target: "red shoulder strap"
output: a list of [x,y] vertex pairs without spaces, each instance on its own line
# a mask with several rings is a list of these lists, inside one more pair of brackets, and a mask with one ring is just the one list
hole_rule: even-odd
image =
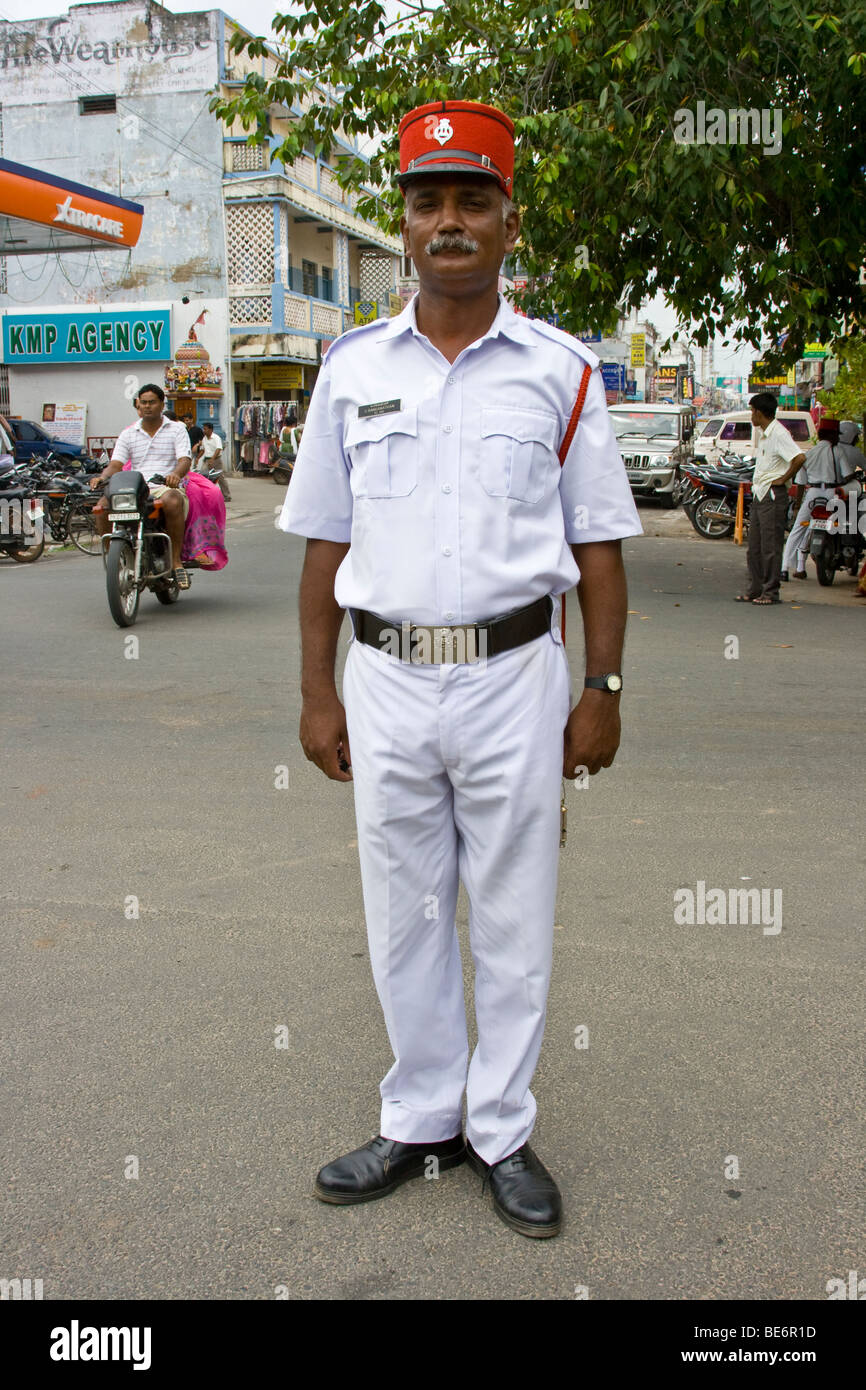
[[[591,366],[587,363],[584,367],[577,396],[558,455],[560,466],[563,466],[575,434],[580,418],[588,389],[591,376]],[[563,594],[561,604],[561,634],[565,642],[565,594]]]
[[587,363],[584,367],[577,396],[561,446],[558,454],[560,465],[563,466],[569,450],[580,419],[588,388],[591,375],[591,367]]

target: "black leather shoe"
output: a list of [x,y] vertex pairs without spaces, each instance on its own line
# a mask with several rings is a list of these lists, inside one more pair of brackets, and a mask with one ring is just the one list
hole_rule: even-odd
[[378,1136],[362,1147],[324,1166],[318,1173],[314,1190],[320,1201],[336,1204],[353,1204],[374,1200],[388,1194],[404,1182],[426,1174],[430,1157],[437,1160],[437,1172],[457,1166],[465,1161],[466,1151],[462,1133],[449,1140],[430,1143],[404,1143]]
[[467,1157],[472,1168],[483,1177],[490,1189],[495,1211],[507,1225],[524,1236],[539,1238],[555,1237],[561,1229],[562,1211],[561,1197],[555,1181],[527,1143],[498,1163],[489,1166],[466,1140]]
[[789,574],[787,570],[782,570],[780,574],[780,581],[785,583],[789,582]]

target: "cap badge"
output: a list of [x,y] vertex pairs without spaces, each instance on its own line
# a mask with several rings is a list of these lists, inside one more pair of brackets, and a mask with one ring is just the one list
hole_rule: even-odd
[[442,146],[452,139],[454,134],[453,126],[447,116],[437,119],[434,115],[427,118],[425,134],[428,139],[435,139]]

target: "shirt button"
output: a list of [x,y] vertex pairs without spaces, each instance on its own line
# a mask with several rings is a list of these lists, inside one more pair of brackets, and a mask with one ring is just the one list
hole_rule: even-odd
[[442,486],[442,492],[446,494],[450,494],[452,490],[451,485],[447,484]]
[[453,376],[449,376],[447,379],[447,384],[455,384],[456,380],[457,379]]
[[453,429],[453,425],[445,425],[443,428],[443,433],[450,434]]
[[456,614],[452,611],[446,611],[444,614],[444,618],[449,622],[453,620]]
[[442,554],[445,556],[451,556],[452,550],[450,546],[444,546],[442,549]]

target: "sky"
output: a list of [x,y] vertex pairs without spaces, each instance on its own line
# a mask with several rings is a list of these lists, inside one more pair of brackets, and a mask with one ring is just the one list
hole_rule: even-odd
[[[239,0],[233,5],[230,0],[223,7],[210,0],[178,0],[162,6],[174,13],[186,13],[221,8],[234,19],[242,22],[245,28],[268,36],[273,15],[293,8],[275,0]],[[48,0],[0,0],[0,19],[15,20],[43,18],[67,12],[69,5],[53,4]],[[723,348],[723,338],[718,338],[715,345],[715,374],[723,376],[746,375],[750,364],[756,353],[750,346]],[[678,326],[676,316],[665,304],[662,296],[658,295],[641,310],[640,317],[651,321],[664,336],[673,332]],[[391,0],[385,0],[387,10],[396,13],[398,6]],[[695,351],[697,369],[700,369],[699,349]]]

